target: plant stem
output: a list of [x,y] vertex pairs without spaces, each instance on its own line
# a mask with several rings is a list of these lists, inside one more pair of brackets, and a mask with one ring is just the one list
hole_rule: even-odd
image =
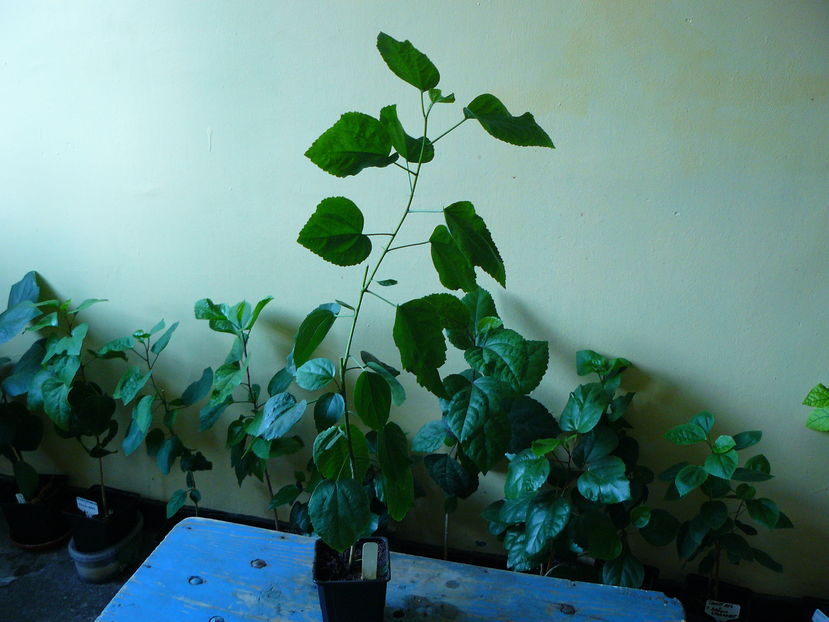
[[398,246],[388,249],[388,252],[396,251],[402,249],[429,244],[431,242],[428,240],[416,243],[412,243]]
[[433,145],[439,140],[454,130],[466,121],[468,120],[466,117],[465,118],[438,136],[438,137],[431,141]]
[[443,559],[448,562],[448,541],[449,519],[449,513],[445,511],[444,516],[444,527],[443,550]]
[[99,464],[99,474],[100,482],[101,500],[102,504],[101,511],[104,518],[106,518],[109,514],[109,512],[105,490],[104,477],[103,458],[99,456],[98,460]]
[[371,294],[381,300],[385,302],[391,306],[395,308],[397,308],[397,304],[392,302],[384,297],[371,290],[367,290],[367,293]]
[[[271,498],[273,500],[274,494],[271,481],[267,467],[264,470],[266,484]],[[274,521],[274,525],[275,531],[279,531],[278,518],[278,512],[276,507],[273,508]]]

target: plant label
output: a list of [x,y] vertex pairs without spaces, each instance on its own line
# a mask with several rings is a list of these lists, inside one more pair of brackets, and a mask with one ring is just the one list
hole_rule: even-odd
[[712,600],[706,600],[705,613],[719,622],[725,622],[731,620],[737,620],[740,616],[740,605]]
[[363,544],[362,555],[362,578],[365,580],[373,580],[377,578],[377,570],[379,547],[376,542],[367,542]]
[[16,493],[15,496],[16,499],[19,504],[25,504],[26,502],[24,495],[21,493]]
[[87,518],[91,518],[99,514],[98,506],[96,502],[80,497],[76,497],[76,503],[77,507],[80,511],[84,513]]

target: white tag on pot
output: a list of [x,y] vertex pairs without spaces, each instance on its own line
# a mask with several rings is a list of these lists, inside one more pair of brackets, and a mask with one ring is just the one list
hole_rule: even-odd
[[96,502],[82,497],[76,497],[76,504],[78,509],[85,514],[88,519],[99,514],[98,506]]
[[373,580],[377,578],[377,571],[379,548],[378,544],[375,542],[367,542],[363,544],[362,555],[362,578],[365,580]]
[[725,622],[738,619],[740,615],[740,605],[712,600],[706,600],[705,613],[719,622]]
[[15,496],[16,499],[19,504],[26,504],[26,500],[23,494],[21,493],[16,493]]

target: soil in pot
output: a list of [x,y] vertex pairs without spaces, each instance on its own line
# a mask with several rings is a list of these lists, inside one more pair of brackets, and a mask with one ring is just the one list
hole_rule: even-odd
[[[324,622],[380,622],[383,618],[387,584],[391,576],[388,545],[386,538],[368,538],[357,542],[354,557],[350,559],[349,549],[339,554],[319,540],[316,542],[313,569],[313,578],[317,585]],[[363,561],[361,557],[364,542],[376,542],[378,547],[377,578],[368,580],[362,578]]]
[[[109,516],[103,516],[99,515],[88,517],[80,510],[75,507],[66,512],[66,517],[72,528],[72,536],[74,548],[80,553],[89,553],[105,549],[122,540],[135,526],[138,514],[138,506],[139,498],[136,494],[106,487],[106,493],[107,503],[109,507]],[[100,490],[100,486],[92,486],[82,497],[95,502],[99,508],[102,507]]]
[[19,503],[14,494],[15,490],[5,495],[0,505],[9,528],[9,538],[18,547],[29,550],[44,550],[54,547],[68,539],[70,531],[63,513],[69,506],[70,496],[65,475],[40,475],[41,484],[35,497],[29,503]]

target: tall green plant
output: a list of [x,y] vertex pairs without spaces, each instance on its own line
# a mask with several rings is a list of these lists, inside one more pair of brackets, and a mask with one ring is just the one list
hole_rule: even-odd
[[[319,474],[307,505],[314,531],[335,550],[345,550],[376,524],[377,513],[385,511],[393,520],[403,519],[414,502],[414,490],[408,441],[401,427],[390,419],[392,404],[400,406],[405,398],[394,367],[365,351],[357,358],[355,342],[365,306],[370,298],[391,306],[395,312],[392,336],[404,369],[414,374],[418,383],[443,400],[457,400],[459,416],[467,420],[463,439],[477,438],[481,463],[488,469],[497,458],[493,453],[503,442],[489,443],[491,427],[503,425],[503,417],[484,421],[473,405],[494,396],[494,390],[484,382],[475,387],[475,377],[442,379],[439,370],[446,361],[446,335],[454,345],[476,352],[475,362],[480,368],[503,367],[526,373],[529,345],[522,339],[509,337],[485,347],[465,337],[478,313],[453,294],[435,293],[397,304],[382,290],[398,283],[381,271],[389,254],[429,246],[432,262],[442,286],[480,296],[475,268],[480,268],[503,286],[506,281],[505,266],[483,219],[469,201],[455,201],[442,209],[420,208],[415,199],[429,164],[435,160],[438,142],[469,120],[476,120],[491,136],[514,145],[554,147],[550,139],[529,113],[516,117],[491,93],[478,96],[462,109],[461,120],[432,138],[430,122],[434,107],[453,104],[456,98],[437,89],[441,76],[432,61],[407,41],[399,41],[381,32],[376,40],[379,53],[391,71],[416,89],[422,125],[414,137],[405,131],[394,104],[383,107],[377,117],[359,112],[346,112],[310,146],[305,155],[326,173],[339,177],[353,176],[367,169],[393,167],[401,171],[405,187],[397,218],[390,226],[366,233],[363,213],[354,201],[340,195],[323,199],[300,232],[298,242],[325,260],[338,266],[361,266],[359,285],[352,301],[323,304],[307,316],[297,332],[295,346],[283,374],[304,390],[327,391],[314,406],[319,432],[313,444],[313,459]],[[313,354],[337,319],[347,322],[347,339],[341,356],[335,360]],[[428,240],[412,243],[398,242],[410,218],[425,217],[442,217]],[[372,238],[385,238],[377,249]]]
[[[209,393],[213,379],[212,368],[206,368],[199,379],[188,386],[179,397],[170,397],[156,377],[154,369],[161,354],[166,348],[178,326],[178,321],[167,327],[162,319],[149,330],[140,329],[127,336],[110,341],[98,350],[96,355],[100,358],[138,359],[139,364],[130,366],[122,375],[112,396],[127,406],[134,402],[129,427],[122,443],[123,454],[130,455],[145,442],[149,455],[155,458],[156,465],[166,476],[177,462],[185,476],[185,488],[176,490],[167,503],[167,517],[171,517],[185,504],[188,497],[193,503],[197,514],[202,495],[196,484],[195,473],[211,469],[212,465],[200,451],[187,447],[176,431],[176,424],[182,411],[201,401]],[[156,418],[160,419],[160,424],[153,428]]]
[[762,439],[762,431],[747,431],[734,435],[719,435],[715,439],[711,433],[716,419],[710,412],[700,412],[687,423],[676,426],[666,433],[666,439],[679,446],[706,444],[709,453],[701,464],[681,462],[674,465],[661,474],[660,478],[670,483],[666,499],[679,499],[695,491],[701,492],[704,499],[695,515],[681,525],[677,537],[677,549],[680,558],[689,562],[699,558],[699,572],[709,577],[709,597],[717,598],[721,562],[723,558],[734,564],[753,561],[776,572],[782,572],[782,566],[761,549],[752,546],[746,538],[758,535],[757,530],[747,519],[768,529],[792,528],[792,523],[775,502],[766,497],[759,497],[755,484],[772,479],[770,463],[763,454],[753,455],[740,466],[740,451],[756,445]]

